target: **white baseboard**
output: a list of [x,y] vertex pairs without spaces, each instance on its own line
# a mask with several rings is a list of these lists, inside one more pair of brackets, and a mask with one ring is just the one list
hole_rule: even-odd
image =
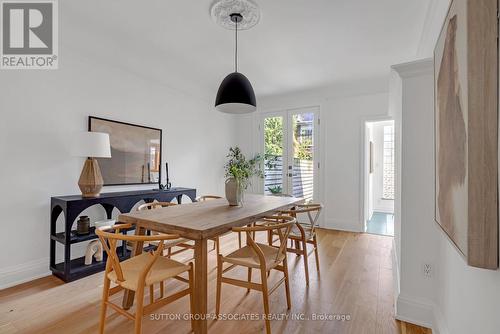
[[434,319],[433,334],[449,334],[450,332],[447,325],[444,317],[440,310],[434,304],[434,310],[433,308],[434,314]]
[[49,258],[43,258],[41,259],[35,260],[22,264],[8,267],[0,269],[0,290],[7,288],[43,277],[50,275],[49,266]]
[[373,213],[377,212],[378,213],[394,214],[394,208],[392,207],[374,207],[373,209]]
[[437,306],[433,303],[424,301],[420,301],[405,295],[400,294],[397,299],[396,314],[396,319],[417,325],[432,329],[432,334],[448,334],[450,333],[448,329],[447,324],[443,315]]
[[[430,328],[434,330],[434,306],[431,302],[422,301],[400,293],[397,298],[396,309],[396,319],[407,322],[424,327]],[[437,334],[434,331],[433,334]]]
[[363,232],[361,229],[362,224],[360,222],[356,221],[348,221],[340,220],[325,218],[324,224],[322,227],[329,229],[331,229],[350,232]]

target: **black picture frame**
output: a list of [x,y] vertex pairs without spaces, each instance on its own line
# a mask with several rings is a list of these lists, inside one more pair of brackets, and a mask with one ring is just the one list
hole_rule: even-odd
[[160,140],[159,153],[159,165],[158,178],[158,182],[121,183],[108,183],[107,184],[105,180],[104,186],[116,186],[137,185],[141,185],[156,184],[161,185],[162,171],[162,160],[163,140],[163,136],[162,129],[136,124],[120,121],[105,118],[94,116],[88,116],[88,131],[93,133],[92,126],[92,120],[99,120],[128,126],[142,128],[152,130],[159,131]]

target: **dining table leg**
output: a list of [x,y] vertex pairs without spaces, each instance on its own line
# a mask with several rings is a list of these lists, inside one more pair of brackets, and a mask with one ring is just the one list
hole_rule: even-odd
[[[130,309],[133,305],[135,294],[135,292],[131,290],[124,290],[124,294],[122,302],[122,307],[126,310]],[[136,242],[133,249],[131,256],[136,256],[142,254],[144,245],[145,244],[141,241],[142,242]],[[145,229],[141,227],[137,226],[135,231],[135,235],[144,235],[145,233]],[[128,246],[124,243],[123,247],[127,247]]]
[[204,334],[207,333],[207,316],[208,312],[207,307],[208,292],[207,287],[207,239],[199,239],[195,241],[194,257],[195,263],[194,273],[195,271],[194,284],[194,308],[195,324],[194,333]]

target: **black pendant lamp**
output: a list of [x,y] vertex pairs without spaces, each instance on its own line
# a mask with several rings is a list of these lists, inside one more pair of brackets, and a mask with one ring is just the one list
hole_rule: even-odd
[[237,48],[238,24],[243,18],[241,14],[237,13],[230,14],[231,21],[235,23],[235,71],[224,78],[218,90],[215,102],[215,106],[218,111],[234,114],[243,114],[252,112],[256,110],[256,100],[253,88],[246,76],[237,71]]

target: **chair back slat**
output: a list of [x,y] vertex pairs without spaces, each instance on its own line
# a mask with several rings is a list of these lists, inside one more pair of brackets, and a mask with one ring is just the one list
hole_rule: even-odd
[[291,216],[265,216],[267,217],[262,217],[257,220],[258,224],[257,226],[237,227],[233,228],[233,232],[246,232],[247,242],[258,255],[261,265],[265,262],[263,251],[255,241],[252,236],[253,232],[262,231],[267,231],[269,232],[276,231],[280,237],[280,246],[278,247],[278,251],[276,255],[275,262],[279,261],[280,254],[286,256],[287,239],[293,225],[297,220]]
[[108,255],[107,263],[111,262],[111,265],[112,269],[116,272],[117,280],[121,282],[125,280],[122,269],[120,265],[119,258],[116,252],[116,244],[117,240],[115,239],[105,238],[105,236],[99,234],[99,238],[103,247],[105,251]]
[[[308,211],[307,213],[311,226],[310,237],[314,236],[315,232],[315,229],[317,225],[318,219],[320,215],[322,209],[321,205],[316,211]],[[312,212],[315,212],[315,214],[313,218]]]
[[287,246],[287,240],[293,224],[295,222],[291,222],[289,226],[285,228],[285,232],[282,231],[284,230],[280,228],[276,231],[278,231],[278,235],[280,240],[280,244],[276,259],[277,262],[280,254],[285,254],[286,256]]
[[312,203],[308,204],[304,204],[295,206],[289,210],[281,210],[279,214],[288,215],[297,218],[297,224],[301,224],[298,220],[298,214],[306,214],[308,217],[310,228],[309,235],[306,236],[308,239],[314,236],[320,214],[323,208],[323,204],[315,204]]

